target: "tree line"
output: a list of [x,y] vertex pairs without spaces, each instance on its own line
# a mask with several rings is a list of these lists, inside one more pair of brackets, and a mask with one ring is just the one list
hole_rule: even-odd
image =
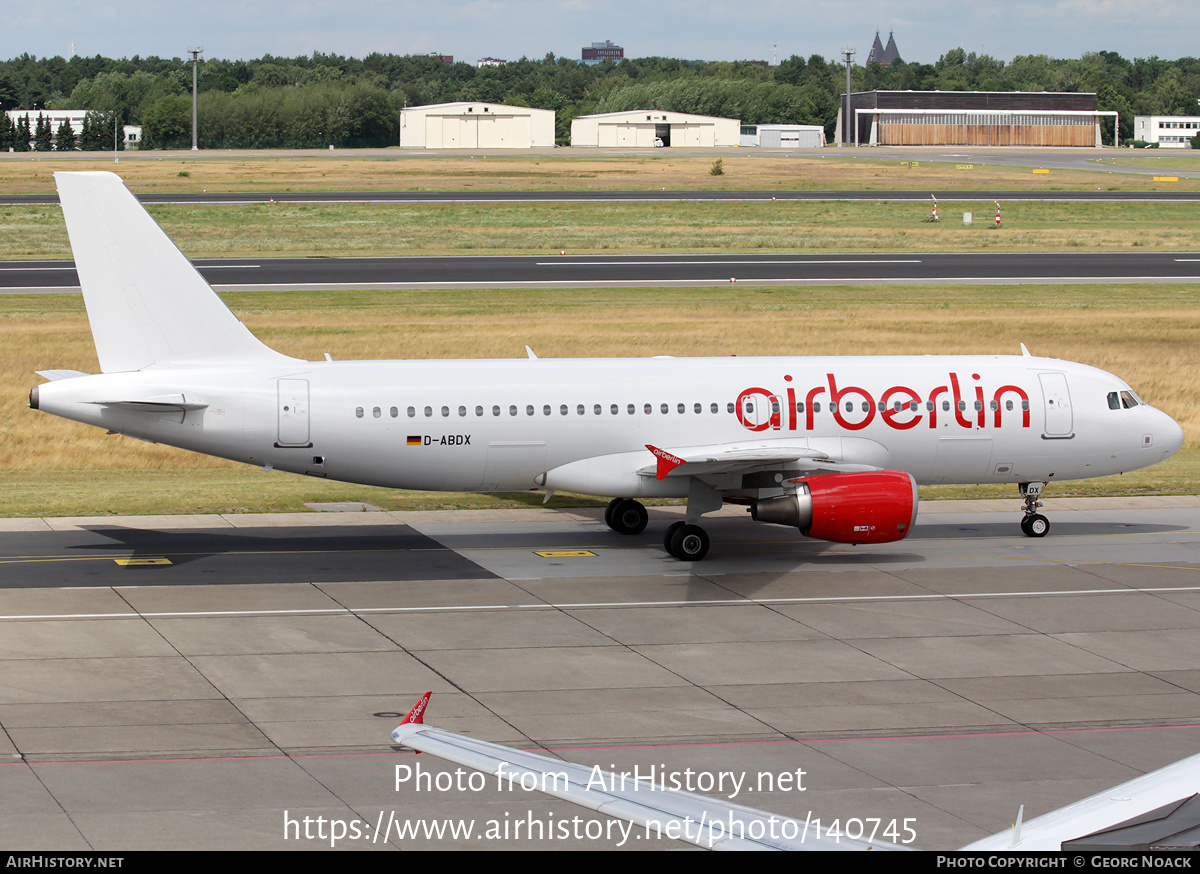
[[[198,68],[199,144],[202,148],[309,148],[395,145],[398,140],[398,114],[403,107],[461,101],[504,103],[556,110],[558,142],[567,143],[573,117],[627,109],[652,109],[736,118],[747,124],[820,124],[831,138],[846,77],[843,63],[819,56],[791,57],[774,66],[761,61],[705,62],[655,57],[589,64],[549,54],[540,60],[524,58],[495,68],[443,62],[440,58],[373,53],[362,59],[317,53],[309,57],[201,61]],[[1125,59],[1113,52],[1088,53],[1078,59],[1053,59],[1044,55],[1019,56],[1008,62],[955,48],[931,64],[905,62],[851,67],[853,90],[939,90],[1095,92],[1100,110],[1119,112],[1122,138],[1132,137],[1133,115],[1179,115],[1200,113],[1200,59]],[[191,60],[175,58],[37,58],[26,54],[0,63],[0,109],[76,109],[94,112],[93,126],[134,123],[143,127],[142,149],[191,146]],[[15,147],[24,134],[0,122],[0,148]],[[91,132],[76,145],[81,148],[112,148]],[[34,130],[23,142],[45,143]]]

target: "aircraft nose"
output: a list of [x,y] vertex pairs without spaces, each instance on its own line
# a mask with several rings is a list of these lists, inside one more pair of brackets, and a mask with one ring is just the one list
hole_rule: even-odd
[[1172,417],[1159,411],[1162,420],[1160,424],[1155,427],[1155,442],[1164,449],[1164,459],[1174,455],[1182,447],[1184,436],[1182,428]]

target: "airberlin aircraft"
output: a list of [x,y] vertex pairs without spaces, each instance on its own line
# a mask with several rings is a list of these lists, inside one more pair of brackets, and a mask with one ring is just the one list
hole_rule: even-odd
[[1044,537],[1050,524],[1038,511],[1044,483],[1096,477],[1147,467],[1172,455],[1182,444],[1182,431],[1170,417],[1145,403],[1119,378],[1089,366],[1028,355],[922,357],[559,359],[408,361],[306,361],[278,353],[258,341],[221,300],[115,175],[98,171],[55,174],[102,374],[48,369],[30,395],[30,407],[136,438],[293,473],[394,488],[474,492],[523,490],[566,491],[614,498],[604,515],[610,529],[634,535],[646,528],[647,512],[637,498],[687,498],[686,519],[667,528],[663,545],[678,560],[700,560],[710,547],[701,517],[729,502],[747,505],[753,519],[795,527],[805,536],[841,543],[886,543],[906,538],[915,522],[918,483],[1014,483],[1025,497],[1023,532]]

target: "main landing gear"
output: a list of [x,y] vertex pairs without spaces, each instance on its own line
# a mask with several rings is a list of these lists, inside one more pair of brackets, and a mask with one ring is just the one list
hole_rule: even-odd
[[609,528],[621,534],[630,535],[640,534],[646,527],[648,522],[648,514],[644,506],[639,501],[618,498],[610,501],[605,510],[605,522]]
[[681,521],[676,521],[669,526],[664,537],[664,547],[668,554],[677,559],[685,561],[698,561],[703,559],[708,553],[710,546],[710,540],[706,531],[701,526]]
[[1049,520],[1036,511],[1044,505],[1038,500],[1045,484],[1040,482],[1020,483],[1019,487],[1025,503],[1024,516],[1021,522],[1021,530],[1026,536],[1038,538],[1046,536],[1050,528]]
[[[718,510],[722,505],[722,495],[713,488],[693,478],[689,484],[689,491],[686,521],[675,522],[666,531],[663,542],[667,554],[681,561],[698,561],[705,558],[710,549],[710,538],[706,531],[696,523],[704,513]],[[605,512],[605,523],[613,530],[622,534],[639,534],[646,528],[648,515],[643,505],[636,500],[617,498],[608,503]]]

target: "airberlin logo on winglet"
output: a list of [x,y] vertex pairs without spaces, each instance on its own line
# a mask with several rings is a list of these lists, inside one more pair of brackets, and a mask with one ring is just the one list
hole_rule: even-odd
[[[939,415],[944,425],[950,416],[963,429],[987,428],[990,414],[993,428],[1000,428],[1005,421],[1014,421],[1019,413],[1022,428],[1030,427],[1029,394],[1019,386],[1010,384],[1000,386],[987,395],[978,373],[973,373],[964,388],[957,373],[948,373],[946,383],[923,391],[902,385],[888,386],[876,397],[864,387],[838,384],[836,374],[826,373],[826,383],[814,386],[801,394],[790,384],[782,395],[763,387],[746,388],[739,394],[735,408],[738,421],[750,431],[814,431],[816,415],[825,407],[840,427],[852,431],[865,429],[878,417],[888,427],[898,430],[911,430],[927,420],[929,429],[939,428]],[[794,377],[785,374],[784,381],[791,383]],[[969,401],[964,396],[964,391],[974,395]]]

